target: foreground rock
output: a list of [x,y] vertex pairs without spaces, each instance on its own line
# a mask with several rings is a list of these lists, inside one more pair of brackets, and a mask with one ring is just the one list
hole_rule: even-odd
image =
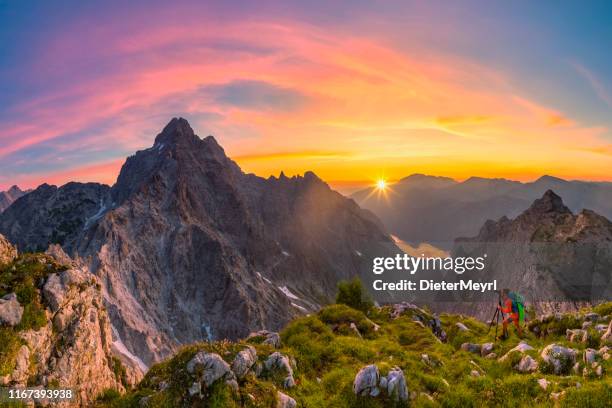
[[193,395],[200,394],[201,390],[209,387],[217,381],[222,379],[226,384],[235,389],[238,388],[235,375],[228,364],[216,353],[208,353],[200,351],[187,364],[186,368],[187,372],[196,376],[197,380],[192,386],[189,393]]
[[278,352],[275,352],[268,357],[264,364],[266,370],[271,371],[279,371],[285,376],[283,382],[283,387],[287,388],[291,388],[295,386],[295,381],[293,375],[293,370],[290,361],[288,357]]
[[557,375],[569,373],[576,361],[576,350],[555,344],[550,344],[543,349],[541,353],[541,358],[552,370]]
[[0,299],[0,325],[15,326],[19,324],[22,318],[24,308],[20,304],[15,293],[11,293],[6,295]]
[[377,365],[369,365],[360,369],[356,375],[353,384],[353,391],[356,395],[364,397],[378,397],[383,392],[390,398],[395,401],[407,401],[409,397],[407,385],[403,371],[398,367],[392,368],[386,376],[381,377]]
[[16,258],[18,254],[16,248],[0,233],[0,266],[7,264],[11,262]]
[[[52,258],[42,255],[28,255],[16,261],[16,273],[26,273],[35,265],[43,265],[51,272],[28,290],[32,295],[29,320],[14,328],[12,333],[23,343],[15,353],[13,371],[4,382],[11,387],[35,386],[46,387],[52,384],[56,387],[69,387],[77,393],[73,404],[86,406],[104,390],[111,389],[122,391],[142,376],[124,365],[111,351],[112,339],[110,321],[104,305],[97,278],[84,268],[74,268],[66,270],[55,264]],[[5,297],[14,311],[18,303],[13,293]],[[66,406],[71,404],[63,403],[57,406]],[[16,318],[11,323],[18,322]]]

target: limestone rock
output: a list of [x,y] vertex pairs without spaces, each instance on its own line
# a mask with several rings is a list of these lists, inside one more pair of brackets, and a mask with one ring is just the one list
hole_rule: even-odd
[[247,338],[247,340],[252,339],[258,337],[262,337],[263,339],[262,344],[267,344],[272,346],[275,348],[281,348],[281,342],[280,335],[276,332],[265,330],[261,330],[256,332],[250,333]]
[[251,368],[256,363],[257,359],[257,353],[255,347],[249,346],[238,353],[235,358],[232,364],[232,370],[238,379],[241,379],[245,377]]
[[188,362],[186,368],[189,373],[195,375],[206,387],[210,387],[214,382],[220,379],[229,380],[234,379],[234,374],[231,370],[229,365],[216,353],[207,353],[203,351],[200,351]]
[[523,354],[527,351],[532,350],[534,349],[530,345],[523,341],[522,340],[519,344],[510,350],[503,356],[498,360],[500,361],[504,361],[509,358],[510,355],[515,352],[519,352],[519,353]]
[[380,376],[378,368],[376,365],[367,365],[369,366],[362,367],[356,375],[353,384],[353,392],[357,395],[366,396],[372,393],[377,386],[379,381]]
[[568,340],[568,341],[573,342],[582,343],[586,343],[588,339],[588,333],[586,330],[580,329],[567,329],[566,332],[566,336]]
[[463,343],[461,346],[461,350],[467,351],[473,353],[480,354],[481,352],[481,346],[480,344],[472,343]]
[[279,391],[278,393],[277,391],[277,403],[276,408],[295,408],[297,407],[297,403],[294,399],[287,395]]
[[528,355],[524,355],[519,362],[515,367],[516,370],[522,373],[528,373],[535,372],[538,368],[538,362],[530,356]]
[[16,249],[4,236],[0,234],[0,266],[12,262],[16,258],[18,254]]
[[558,375],[568,373],[576,361],[576,350],[555,344],[550,344],[542,350],[541,355],[542,360],[552,365],[554,373]]
[[403,371],[399,368],[395,367],[386,375],[387,381],[387,392],[390,397],[396,401],[407,401],[409,397],[409,393]]
[[494,343],[489,343],[491,342],[482,344],[481,349],[481,356],[485,357],[492,353],[494,347]]
[[295,386],[295,382],[293,376],[293,370],[290,361],[288,357],[278,352],[273,352],[266,360],[264,364],[266,370],[279,370],[284,373],[285,377],[283,381],[283,386],[286,388],[291,388]]
[[24,385],[28,378],[28,373],[30,361],[30,351],[28,347],[23,344],[18,351],[16,358],[16,364],[14,369],[11,375],[11,380],[15,383]]
[[539,386],[544,390],[546,390],[551,383],[545,378],[541,378],[537,380]]
[[11,293],[6,295],[0,299],[0,325],[13,326],[18,325],[21,321],[23,313],[24,308],[20,304],[15,293]]
[[469,331],[469,328],[462,323],[463,322],[458,322],[454,325],[460,330],[458,331]]

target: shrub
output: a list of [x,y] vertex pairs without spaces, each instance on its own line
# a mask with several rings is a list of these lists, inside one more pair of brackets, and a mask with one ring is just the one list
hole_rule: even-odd
[[362,283],[359,278],[355,278],[350,281],[341,281],[338,285],[338,292],[336,298],[336,303],[340,304],[344,304],[350,307],[361,311],[367,314],[373,307],[373,303],[369,295],[364,291]]

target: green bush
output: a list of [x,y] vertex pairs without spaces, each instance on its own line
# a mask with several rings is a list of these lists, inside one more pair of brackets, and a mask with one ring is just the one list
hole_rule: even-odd
[[373,307],[373,303],[370,297],[363,288],[362,282],[359,278],[355,278],[350,281],[341,281],[338,285],[338,292],[336,298],[336,303],[343,304],[367,314]]

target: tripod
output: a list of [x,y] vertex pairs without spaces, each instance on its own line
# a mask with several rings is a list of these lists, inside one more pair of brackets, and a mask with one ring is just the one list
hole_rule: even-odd
[[488,336],[494,321],[496,326],[495,333],[495,340],[493,341],[497,341],[497,339],[498,328],[500,317],[500,313],[501,315],[502,321],[505,317],[501,309],[502,304],[501,300],[501,296],[498,292],[498,303],[499,307],[496,307],[495,310],[494,314],[489,324],[489,327],[487,333]]

